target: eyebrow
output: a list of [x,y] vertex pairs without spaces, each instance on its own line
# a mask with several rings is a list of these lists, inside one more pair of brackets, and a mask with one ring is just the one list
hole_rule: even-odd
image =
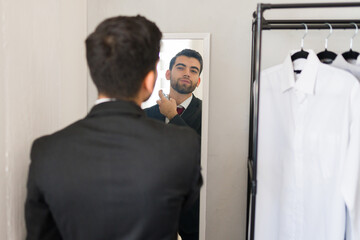
[[[185,67],[186,67],[186,65],[182,63],[179,63],[174,66],[180,66],[178,65]],[[200,71],[198,67],[194,66],[189,67],[192,69],[197,69],[195,70]]]

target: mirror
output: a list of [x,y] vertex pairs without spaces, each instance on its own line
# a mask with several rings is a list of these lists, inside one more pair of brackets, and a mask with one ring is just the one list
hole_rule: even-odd
[[200,211],[199,222],[200,220],[199,233],[200,239],[205,239],[206,195],[206,180],[207,158],[208,112],[209,66],[210,35],[206,33],[165,33],[162,42],[160,53],[160,59],[157,70],[158,70],[158,76],[153,93],[149,99],[142,104],[142,108],[147,108],[157,104],[155,103],[159,98],[158,94],[159,90],[163,90],[164,93],[169,94],[170,90],[170,80],[166,80],[166,71],[169,70],[169,64],[171,59],[178,53],[184,49],[192,49],[200,53],[203,59],[203,70],[200,76],[200,84],[193,92],[194,96],[202,100],[202,106],[201,139],[202,145],[201,154],[202,176],[203,174],[204,184],[201,190],[200,197]]
[[[158,76],[153,93],[149,99],[141,105],[143,109],[153,106],[159,98],[158,92],[161,88],[167,95],[170,90],[170,81],[166,79],[165,74],[169,67],[170,60],[180,51],[187,48],[195,50],[200,53],[203,59],[203,69],[200,76],[201,80],[199,87],[197,87],[193,93],[198,98],[202,100],[201,145],[201,158],[202,174],[204,183],[201,189],[200,198],[200,225],[199,234],[201,240],[205,240],[206,198],[207,160],[208,132],[209,84],[210,37],[210,33],[163,33],[163,37],[161,45],[160,55],[160,59],[157,70],[158,70]],[[88,111],[92,108],[97,97],[97,92],[89,74],[88,75],[88,85],[87,100]]]

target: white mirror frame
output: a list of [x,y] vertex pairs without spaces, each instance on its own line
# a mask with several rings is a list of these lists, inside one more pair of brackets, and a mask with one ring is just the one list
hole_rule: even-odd
[[209,93],[210,59],[210,33],[163,33],[163,39],[184,39],[203,40],[203,68],[201,84],[203,93],[202,100],[202,121],[201,152],[201,158],[202,174],[204,183],[201,189],[200,196],[200,219],[199,240],[205,240],[206,230],[206,204],[207,182],[207,167],[208,145],[208,129],[209,107]]

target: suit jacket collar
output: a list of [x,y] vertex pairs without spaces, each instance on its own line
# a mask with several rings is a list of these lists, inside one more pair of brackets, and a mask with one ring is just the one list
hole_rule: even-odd
[[101,116],[106,115],[131,115],[140,117],[145,115],[144,111],[135,103],[130,101],[119,100],[115,100],[115,101],[104,102],[96,105],[92,107],[92,108],[88,114],[87,117]]
[[199,104],[200,103],[200,99],[196,97],[195,96],[193,93],[193,97],[188,107],[189,108],[194,106],[195,105]]
[[200,99],[196,98],[194,94],[193,97],[189,105],[185,110],[182,115],[182,117],[186,118],[188,114],[190,117],[198,107],[198,106],[200,103]]

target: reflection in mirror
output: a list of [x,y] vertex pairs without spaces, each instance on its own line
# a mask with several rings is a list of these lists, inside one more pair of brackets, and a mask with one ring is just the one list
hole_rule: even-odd
[[[193,93],[198,98],[202,100],[201,134],[201,160],[202,174],[204,182],[200,194],[200,215],[199,217],[200,221],[199,232],[200,240],[205,240],[206,199],[207,173],[207,164],[208,116],[208,107],[209,77],[210,36],[209,33],[164,33],[161,47],[160,60],[158,66],[158,78],[153,93],[149,99],[141,105],[143,109],[153,106],[159,98],[158,93],[161,88],[166,94],[170,94],[170,81],[166,79],[166,72],[169,68],[169,64],[172,57],[182,50],[187,48],[195,50],[200,53],[203,59],[203,69],[200,75],[201,81],[199,87],[197,87]],[[88,88],[87,95],[89,111],[97,98],[97,91],[91,79],[90,75],[88,75]]]
[[[169,68],[169,64],[171,59],[179,52],[184,49],[192,49],[200,53],[201,56],[204,56],[204,41],[200,39],[170,39],[164,38],[161,43],[160,58],[159,63],[157,67],[158,75],[154,89],[153,93],[149,99],[141,105],[143,109],[150,107],[156,104],[156,102],[159,98],[158,93],[161,88],[165,94],[169,94],[170,90],[170,81],[166,79],[166,72]],[[200,86],[195,89],[193,93],[197,98],[202,99],[202,82]],[[203,79],[201,73],[200,78]]]
[[[186,38],[181,34],[169,36],[165,33],[165,37],[162,41],[160,56],[160,60],[157,68],[158,76],[153,93],[149,99],[141,105],[148,117],[172,124],[186,126],[192,128],[202,136],[202,154],[201,159],[203,170],[202,174],[206,181],[206,164],[207,128],[208,104],[207,99],[209,63],[209,36],[207,33],[200,38],[190,37],[188,33]],[[193,205],[189,210],[181,213],[179,228],[179,233],[183,238],[183,240],[194,239],[204,239],[205,219],[205,201],[206,185],[202,187],[201,197]],[[183,112],[177,113],[175,105],[170,106],[168,100],[163,97],[159,103],[161,107],[156,103],[159,98],[159,89],[176,101],[177,105],[186,108]]]

